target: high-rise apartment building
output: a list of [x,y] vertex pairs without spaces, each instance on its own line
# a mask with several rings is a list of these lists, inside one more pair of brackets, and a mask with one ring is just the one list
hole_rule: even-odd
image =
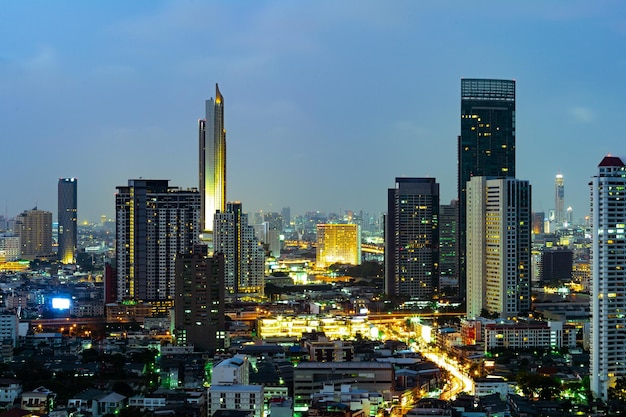
[[21,255],[25,260],[33,260],[37,258],[44,258],[49,257],[52,253],[52,213],[47,211],[39,210],[35,207],[34,209],[19,214],[16,219],[14,233],[20,237]]
[[57,253],[59,261],[64,264],[72,264],[76,263],[77,246],[77,178],[60,178],[58,184],[58,249]]
[[224,258],[222,254],[217,254],[212,257],[207,257],[207,247],[203,245],[195,245],[192,254],[179,254],[176,258],[176,278],[175,285],[176,291],[175,304],[175,328],[174,332],[177,344],[186,346],[192,345],[198,350],[214,352],[228,347],[225,328],[224,271]]
[[205,101],[205,118],[199,121],[199,188],[201,196],[201,216],[200,221],[204,240],[210,245],[213,228],[214,215],[217,211],[224,212],[226,207],[226,131],[224,125],[224,100],[216,83],[215,97]]
[[402,296],[425,300],[430,300],[438,288],[439,268],[439,185],[434,178],[396,178],[396,187],[388,190],[388,208],[385,223],[385,293],[391,295]]
[[254,234],[254,228],[248,224],[248,215],[242,211],[242,204],[238,202],[228,202],[224,213],[219,211],[215,214],[213,240],[214,238],[214,254],[222,253],[225,260],[225,289],[226,293],[235,297],[250,295],[264,295],[264,268],[265,256],[263,248]]
[[592,273],[590,294],[591,314],[590,339],[590,388],[595,395],[606,401],[608,397],[608,388],[614,384],[617,378],[626,377],[626,350],[624,346],[626,339],[626,293],[623,286],[626,281],[626,268],[624,268],[624,258],[626,254],[626,166],[620,158],[607,156],[598,165],[598,174],[591,180],[591,214],[593,228],[591,258],[591,269]]
[[117,301],[129,300],[149,302],[154,306],[161,306],[164,310],[171,306],[175,297],[175,259],[178,254],[191,254],[194,244],[199,243],[200,196],[197,189],[184,190],[177,187],[170,187],[167,180],[130,179],[127,186],[118,186],[116,196],[116,237]]
[[492,178],[479,176],[473,177],[468,183],[466,192],[467,196],[467,318],[481,317],[483,310],[492,315],[498,315],[504,318],[512,318],[531,309],[531,189],[529,182],[512,178]]
[[563,227],[566,220],[566,215],[564,197],[564,179],[562,174],[557,174],[555,180],[555,221],[557,227]]
[[324,269],[335,263],[357,265],[361,265],[361,235],[360,226],[356,224],[317,224],[317,233],[316,262],[317,268]]
[[466,285],[466,202],[466,191],[467,183],[473,176],[507,177],[515,177],[515,80],[483,79],[461,79],[461,133],[458,139],[458,189],[459,211],[459,245],[460,251],[459,262],[460,284],[461,295],[465,295]]
[[441,205],[439,215],[439,239],[440,253],[439,276],[439,288],[442,294],[451,295],[459,293],[458,258],[459,251],[458,242],[458,202],[455,200],[448,205]]

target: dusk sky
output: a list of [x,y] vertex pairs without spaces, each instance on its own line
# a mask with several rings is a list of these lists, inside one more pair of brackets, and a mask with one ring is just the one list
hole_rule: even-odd
[[278,211],[290,205],[292,215],[311,210],[330,212],[362,209],[373,213],[386,211],[387,188],[393,187],[395,177],[436,177],[445,205],[457,195],[456,139],[460,131],[460,78],[514,78],[517,83],[517,177],[532,182],[534,210],[547,212],[554,207],[554,179],[557,172],[565,175],[565,206],[572,206],[576,220],[589,213],[589,182],[604,155],[626,156],[626,3],[619,1],[338,1],[12,1],[0,0],[0,132],[3,175],[0,213],[12,217],[35,206],[57,215],[57,182],[59,177],[78,177],[78,221],[97,221],[102,214],[114,219],[114,192],[130,178],[169,179],[172,186],[198,187],[198,147],[197,120],[204,116],[204,100],[214,96],[217,82],[224,97],[227,135],[227,200],[241,200],[245,211]]

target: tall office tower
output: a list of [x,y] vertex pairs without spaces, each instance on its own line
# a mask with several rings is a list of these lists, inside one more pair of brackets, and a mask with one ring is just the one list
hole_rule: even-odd
[[459,294],[458,259],[459,252],[458,243],[458,201],[454,200],[448,205],[441,205],[439,215],[439,240],[440,254],[439,277],[439,288],[442,294],[450,295]]
[[361,265],[361,235],[360,226],[356,224],[317,224],[317,233],[316,262],[317,268],[324,269],[335,263],[357,265]]
[[214,229],[214,254],[223,253],[225,261],[225,292],[237,298],[241,295],[264,295],[264,268],[265,256],[263,248],[254,234],[254,228],[248,224],[248,215],[242,212],[242,204],[238,202],[228,202],[224,213],[219,211],[215,214]]
[[196,349],[215,352],[217,350],[226,348],[225,314],[224,285],[224,258],[222,254],[217,254],[211,258],[207,256],[207,247],[203,245],[196,245],[191,254],[181,254],[176,257],[176,277],[175,286],[176,290],[175,307],[175,334],[177,344],[186,346],[193,345]]
[[217,211],[224,212],[226,207],[226,131],[224,127],[224,100],[216,83],[215,99],[211,98],[205,102],[205,119],[199,120],[199,186],[201,197],[201,216],[200,221],[204,240],[210,245],[212,238],[214,216]]
[[16,220],[14,233],[20,237],[21,255],[25,260],[31,260],[48,257],[52,254],[52,212],[39,210],[36,208],[22,213],[17,216]]
[[275,257],[279,257],[281,252],[281,236],[283,228],[283,218],[281,214],[273,212],[264,213],[264,222],[268,222],[268,229],[267,233],[266,238],[263,242],[267,244],[269,249],[270,254]]
[[564,179],[562,174],[557,174],[555,181],[555,219],[557,227],[563,227],[564,223],[566,220],[566,216],[564,198]]
[[461,134],[458,138],[458,189],[459,211],[459,242],[460,254],[459,259],[460,289],[462,297],[465,298],[466,286],[466,183],[474,176],[515,177],[515,81],[509,80],[479,79],[461,79]]
[[196,189],[183,190],[177,187],[171,187],[168,180],[130,179],[127,186],[118,186],[116,196],[116,237],[117,301],[130,300],[148,302],[164,311],[172,306],[174,298],[175,270],[175,259],[178,254],[190,254],[195,243],[199,243],[200,194]]
[[607,156],[598,165],[598,174],[594,176],[590,184],[591,198],[591,214],[593,228],[591,258],[591,266],[592,274],[590,296],[591,317],[590,336],[590,388],[595,395],[606,401],[608,388],[614,384],[617,378],[626,377],[626,351],[624,344],[626,337],[626,293],[623,286],[626,281],[626,268],[624,268],[624,257],[626,253],[626,166],[620,158]]
[[76,263],[77,244],[77,178],[60,178],[58,184],[58,260],[64,264],[72,264]]
[[281,213],[283,220],[284,226],[288,227],[290,225],[291,221],[291,216],[290,207],[288,206],[282,208]]
[[531,281],[531,187],[529,182],[512,178],[491,178],[490,177],[472,177],[467,186],[467,318],[481,317],[483,310],[492,315],[498,315],[504,318],[513,318],[530,309]]
[[385,223],[385,292],[389,295],[403,296],[429,301],[437,291],[439,274],[439,185],[434,178],[396,178],[396,187],[388,190],[388,208]]

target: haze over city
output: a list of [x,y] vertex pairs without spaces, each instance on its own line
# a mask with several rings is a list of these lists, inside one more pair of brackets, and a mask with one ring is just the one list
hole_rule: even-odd
[[441,202],[445,204],[457,196],[456,139],[460,132],[460,80],[464,77],[515,79],[517,90],[516,126],[517,177],[533,184],[533,209],[547,212],[554,207],[554,179],[557,172],[565,175],[565,205],[573,207],[575,220],[587,214],[589,207],[588,182],[605,154],[626,155],[622,131],[626,34],[623,3],[612,1],[583,1],[538,3],[392,2],[357,1],[296,3],[280,1],[230,3],[152,1],[87,3],[83,2],[3,2],[0,13],[0,123],[6,179],[0,189],[3,199],[0,213],[11,217],[34,206],[56,213],[58,177],[78,177],[78,221],[96,221],[102,215],[114,217],[114,189],[131,178],[169,179],[172,186],[198,187],[198,119],[204,117],[204,101],[214,95],[216,82],[224,96],[227,137],[228,200],[241,200],[245,211],[277,211],[288,205],[293,212],[354,210],[385,211],[387,188],[393,187],[395,177],[434,177],[441,185]]

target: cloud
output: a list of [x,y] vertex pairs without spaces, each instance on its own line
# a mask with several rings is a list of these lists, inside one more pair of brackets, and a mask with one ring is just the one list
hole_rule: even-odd
[[48,45],[42,45],[39,49],[34,55],[27,59],[23,62],[23,66],[28,70],[34,71],[55,69],[58,65],[58,55],[56,50],[52,47]]
[[574,107],[569,109],[570,114],[578,123],[592,123],[595,119],[595,115],[592,110],[585,107],[579,106]]

